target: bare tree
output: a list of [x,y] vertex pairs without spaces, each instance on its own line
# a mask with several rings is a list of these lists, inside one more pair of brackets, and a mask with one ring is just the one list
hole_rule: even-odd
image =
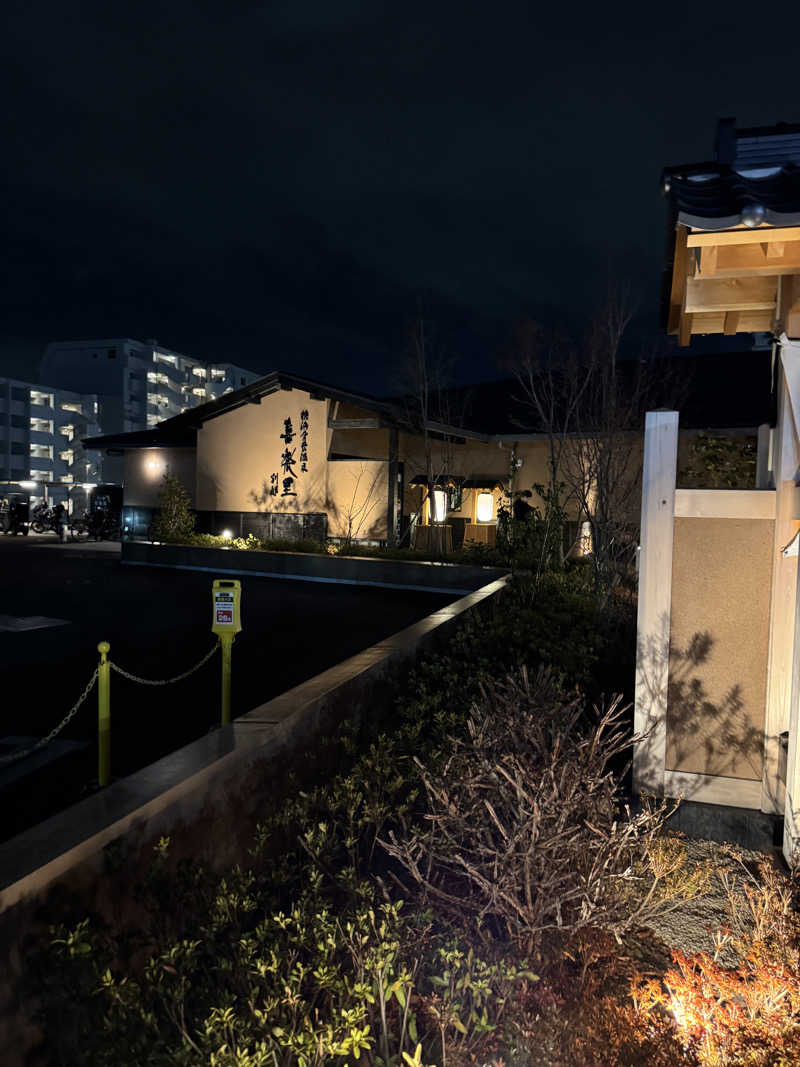
[[422,515],[426,500],[430,502],[431,523],[438,531],[430,547],[441,551],[445,547],[441,520],[433,505],[433,494],[436,489],[445,489],[452,476],[455,440],[451,428],[464,417],[455,411],[454,396],[451,389],[453,361],[447,357],[430,323],[419,313],[408,325],[397,383],[402,395],[398,408],[402,428],[420,441],[420,452],[417,456],[412,449],[406,453],[406,475],[413,478],[415,474],[424,476],[423,494],[417,518]]
[[353,473],[353,491],[349,502],[343,509],[343,517],[346,531],[343,544],[347,547],[363,532],[375,509],[381,503],[383,498],[377,490],[382,472],[379,464],[375,464],[370,480],[366,462],[362,462],[357,473]]
[[591,555],[598,598],[602,603],[631,563],[637,540],[638,506],[642,466],[642,426],[645,411],[669,399],[675,404],[681,391],[674,376],[652,352],[639,359],[620,360],[620,346],[635,312],[629,288],[611,285],[607,299],[580,346],[553,340],[542,334],[529,334],[527,345],[517,352],[515,371],[520,388],[520,398],[538,428],[547,435],[550,447],[550,492],[553,515],[566,504],[573,503],[580,521],[588,522],[591,535]]

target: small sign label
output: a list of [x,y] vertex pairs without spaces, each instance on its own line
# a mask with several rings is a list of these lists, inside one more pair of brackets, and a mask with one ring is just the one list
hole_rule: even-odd
[[228,625],[232,626],[234,622],[234,599],[233,594],[221,592],[215,592],[215,625]]

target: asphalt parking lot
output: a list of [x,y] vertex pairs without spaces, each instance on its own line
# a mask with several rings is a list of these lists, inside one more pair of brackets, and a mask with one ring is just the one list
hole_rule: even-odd
[[[214,643],[210,630],[212,574],[121,565],[118,544],[57,545],[54,535],[0,538],[0,736],[41,736],[58,723],[83,689],[98,661],[97,644],[103,639],[111,644],[110,658],[132,673],[149,678],[166,678],[194,665]],[[239,715],[407,626],[452,601],[454,596],[252,577],[242,577],[242,626],[233,648],[233,716]],[[165,687],[143,687],[112,674],[112,771],[118,778],[205,733],[219,720],[220,657],[216,657],[188,680]],[[86,743],[80,753],[51,763],[13,785],[0,786],[0,840],[85,793],[95,773],[96,697],[94,692],[60,737]]]

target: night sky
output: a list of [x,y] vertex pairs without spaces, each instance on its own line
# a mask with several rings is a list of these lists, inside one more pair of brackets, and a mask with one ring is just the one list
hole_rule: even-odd
[[666,209],[657,184],[662,165],[712,158],[716,119],[735,115],[740,126],[799,120],[796,8],[712,3],[694,5],[485,3],[394,3],[290,0],[269,4],[189,0],[125,3],[12,0],[1,36],[5,137],[0,372],[32,378],[47,340],[114,336],[153,337],[186,354],[235,362],[264,373],[277,367],[364,389],[386,389],[407,318],[420,308],[437,323],[442,342],[461,362],[462,379],[491,378],[513,323],[529,317],[578,329],[612,272],[634,279],[642,297],[641,333],[657,332]]

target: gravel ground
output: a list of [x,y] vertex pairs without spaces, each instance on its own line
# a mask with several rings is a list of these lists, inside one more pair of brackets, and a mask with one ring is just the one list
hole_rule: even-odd
[[[687,954],[704,953],[713,954],[715,935],[721,926],[730,924],[729,893],[744,904],[746,898],[743,885],[755,885],[758,880],[759,865],[771,858],[768,854],[744,849],[707,840],[683,839],[686,850],[686,869],[708,864],[716,870],[711,878],[708,892],[694,900],[679,904],[676,908],[648,926],[665,948],[668,961],[669,949],[677,949]],[[726,966],[734,966],[738,961],[738,953],[729,943],[720,954],[720,962]]]

